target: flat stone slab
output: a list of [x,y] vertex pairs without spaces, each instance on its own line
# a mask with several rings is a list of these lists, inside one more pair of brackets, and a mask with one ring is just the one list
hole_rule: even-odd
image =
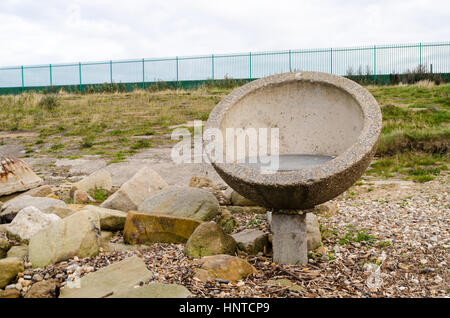
[[126,294],[121,294],[126,290],[135,286],[142,282],[149,280],[153,277],[153,273],[148,270],[144,262],[136,256],[133,256],[88,274],[82,277],[78,283],[73,284],[74,288],[68,288],[67,286],[61,289],[60,298],[95,298],[108,297],[116,295],[126,297]]
[[194,219],[164,215],[142,213],[131,211],[128,214],[125,224],[123,236],[125,241],[130,244],[148,244],[160,242],[167,243],[185,243],[194,231],[201,223],[200,221]]

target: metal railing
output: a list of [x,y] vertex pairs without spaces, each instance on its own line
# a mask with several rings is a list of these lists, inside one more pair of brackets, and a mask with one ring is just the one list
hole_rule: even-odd
[[371,76],[375,84],[380,77],[392,74],[404,74],[420,67],[428,73],[450,74],[450,41],[439,43],[425,43],[338,48],[290,50],[267,52],[254,52],[224,55],[226,54],[164,58],[94,62],[7,67],[0,67],[0,94],[15,93],[31,90],[51,89],[61,87],[65,87],[83,91],[87,86],[92,85],[121,83],[135,87],[145,88],[155,82],[167,82],[176,87],[186,84],[211,80],[236,79],[251,80],[278,73],[298,70],[327,72],[344,76],[355,75]]

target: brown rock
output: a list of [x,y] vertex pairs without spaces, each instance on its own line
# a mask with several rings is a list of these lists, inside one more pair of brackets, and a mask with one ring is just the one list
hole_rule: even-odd
[[[209,272],[209,274],[202,273],[195,277],[200,279],[199,275],[203,275],[207,277],[214,277],[230,281],[235,281],[240,280],[252,274],[256,274],[257,270],[250,264],[246,261],[237,257],[228,255],[216,255],[212,256],[208,256],[204,257],[197,261],[197,264],[200,264],[202,269]],[[211,274],[212,276],[208,275]]]
[[25,298],[57,298],[59,294],[59,282],[56,280],[44,280],[46,281],[41,281],[34,284],[28,292],[26,293]]
[[90,202],[94,202],[95,201],[89,194],[82,190],[75,190],[73,196],[73,200],[74,204],[86,204]]
[[15,289],[10,289],[2,291],[0,291],[0,298],[20,298],[21,293],[20,292],[20,291],[14,288]]
[[129,211],[125,222],[124,233],[124,241],[130,244],[140,244],[161,242],[168,243],[182,243],[186,242],[193,232],[201,223],[200,221],[188,218],[154,214],[149,214]]

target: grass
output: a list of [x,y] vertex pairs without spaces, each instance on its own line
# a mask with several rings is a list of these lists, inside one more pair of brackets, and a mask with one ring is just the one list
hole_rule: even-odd
[[364,229],[355,229],[351,226],[347,226],[347,232],[342,236],[338,238],[338,244],[341,245],[346,245],[350,244],[354,242],[367,244],[370,245],[374,243],[375,241],[375,237],[371,235]]
[[[47,95],[30,92],[19,95],[0,96],[0,131],[19,132],[34,132],[32,136],[20,137],[26,148],[27,156],[38,156],[45,153],[68,158],[86,155],[98,155],[107,159],[110,163],[124,161],[126,157],[146,148],[170,144],[171,126],[181,125],[194,120],[206,120],[213,107],[233,89],[234,85],[231,81],[229,85],[206,85],[194,90],[177,90],[151,87],[147,90],[136,90],[132,92],[110,92],[87,94],[72,94],[62,93]],[[382,133],[376,155],[377,159],[368,171],[369,175],[388,177],[396,176],[420,182],[426,182],[447,171],[449,162],[450,120],[450,85],[426,85],[419,83],[409,86],[367,86],[368,90],[374,95],[381,107],[383,118]],[[5,144],[3,138],[0,143]]]

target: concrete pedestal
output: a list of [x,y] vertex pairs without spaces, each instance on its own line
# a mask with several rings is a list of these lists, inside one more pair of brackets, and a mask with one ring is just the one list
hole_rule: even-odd
[[273,259],[275,263],[284,264],[307,264],[308,259],[307,254],[307,241],[306,218],[306,213],[295,213],[283,214],[285,213],[272,213],[271,229],[273,233],[273,237],[272,241],[273,247]]

